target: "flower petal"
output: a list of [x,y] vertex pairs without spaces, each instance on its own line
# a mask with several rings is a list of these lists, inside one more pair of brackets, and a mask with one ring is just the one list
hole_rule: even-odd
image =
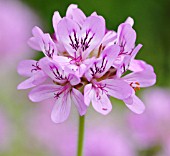
[[84,23],[82,27],[81,33],[80,34],[83,45],[82,43],[83,48],[84,46],[85,52],[83,54],[83,58],[86,58],[92,50],[96,48],[101,42],[104,36],[105,32],[105,22],[99,17],[95,16],[91,16],[87,18]]
[[51,61],[47,58],[43,58],[45,59],[41,59],[39,62],[42,69],[50,78],[56,82],[61,83],[65,83],[67,80],[67,78],[64,72],[64,71],[60,65],[55,62],[51,60]]
[[33,49],[39,51],[41,51],[41,49],[38,42],[37,43],[37,39],[34,37],[32,37],[28,40],[27,44]]
[[51,34],[43,34],[43,35],[40,41],[39,42],[41,49],[44,54],[45,55],[50,58],[53,58],[53,55],[57,55],[58,52],[57,49],[56,45],[53,41],[50,35]]
[[134,21],[133,18],[129,17],[128,17],[125,22],[126,23],[131,25],[132,27],[134,25]]
[[154,70],[153,67],[142,60],[137,60],[133,59],[130,64],[128,69],[134,72],[137,72],[145,70],[146,66],[147,66],[148,69],[151,68],[149,69],[153,71]]
[[43,35],[43,31],[38,27],[36,26],[32,29],[32,33],[34,37],[38,38]]
[[56,33],[57,31],[57,26],[60,20],[62,19],[58,11],[55,11],[53,15],[52,22],[53,20],[53,27],[56,34],[58,33]]
[[38,66],[39,68],[38,63],[38,62],[34,60],[24,60],[20,62],[18,66],[17,70],[19,74],[26,77],[30,77],[35,73],[38,71],[39,71],[36,67]]
[[51,116],[52,121],[56,123],[61,123],[65,121],[68,117],[70,113],[71,107],[71,103],[70,92],[66,92],[68,91],[64,92],[63,92],[58,99],[57,99],[52,111]]
[[106,56],[107,60],[107,65],[105,69],[107,71],[113,64],[113,63],[116,59],[120,51],[120,47],[117,45],[112,45],[107,47],[103,50],[103,51],[101,55],[101,58],[105,58]]
[[93,77],[95,78],[99,78],[103,76],[110,68],[113,64],[113,63],[118,55],[120,51],[120,49],[118,45],[114,45],[107,47],[102,53],[100,58],[95,61],[94,62],[90,68],[86,71],[85,75],[89,82]]
[[49,98],[55,97],[55,92],[60,91],[61,91],[62,87],[62,86],[51,84],[47,84],[49,85],[41,85],[31,90],[31,92],[29,94],[29,99],[34,102],[39,102]]
[[63,56],[58,56],[56,54],[53,58],[54,61],[62,66],[66,66],[70,64],[71,58]]
[[134,95],[131,96],[131,97],[133,101],[134,102],[129,104],[128,101],[124,100],[125,103],[128,108],[132,111],[137,114],[140,114],[144,112],[145,108],[145,106],[141,100],[134,94]]
[[92,88],[92,84],[87,84],[84,89],[84,102],[88,107],[90,105],[90,101],[94,98],[94,92]]
[[134,59],[137,54],[142,47],[143,45],[142,44],[138,44],[133,50],[131,53],[131,60]]
[[72,88],[71,95],[72,100],[73,102],[76,106],[79,112],[79,113],[81,116],[85,114],[87,109],[87,107],[84,102],[84,98],[82,93],[76,89],[74,88]]
[[32,33],[34,37],[31,37],[28,41],[28,45],[34,49],[37,50],[41,50],[41,48],[39,42],[41,38],[42,34],[43,36],[43,31],[38,27],[36,26],[32,29]]
[[132,91],[132,90],[129,84],[124,81],[120,79],[106,79],[108,80],[104,80],[100,82],[104,85],[102,86],[105,86],[105,90],[107,91],[107,94],[114,97],[123,100],[121,99],[125,99],[129,97],[130,95],[131,97]]
[[77,51],[78,41],[79,43],[78,39],[78,36],[77,31],[78,33],[80,29],[77,23],[74,21],[68,18],[63,18],[59,23],[58,22],[57,31],[59,38],[63,44],[69,54],[74,57],[75,53],[76,49]]
[[81,28],[82,26],[83,25],[86,18],[85,13],[84,15],[83,11],[78,8],[74,8],[76,9],[73,9],[72,13],[72,17],[74,21],[76,21],[79,25]]
[[17,89],[20,89],[18,90],[23,89],[28,89],[34,87],[43,83],[46,79],[47,78],[43,71],[41,71],[36,73],[33,75],[33,76],[22,82],[17,86]]
[[29,78],[19,84],[17,87],[18,90],[27,89],[31,88],[36,86],[36,84],[33,84],[34,78],[32,77]]
[[75,4],[70,4],[68,8],[67,9],[66,13],[66,17],[71,18],[72,18],[73,15],[72,14],[73,10],[77,8],[78,6]]
[[101,43],[102,43],[102,46],[106,46],[108,44],[112,42],[114,45],[113,41],[114,42],[117,36],[115,31],[108,31],[104,36]]
[[54,54],[57,54],[58,53],[57,48],[55,44],[49,34],[46,33],[45,35],[39,27],[34,27],[32,31],[32,32],[34,36],[34,37],[29,40],[31,41],[28,41],[28,43],[31,47],[35,48],[33,47],[37,46],[37,49],[39,44],[40,49],[47,57],[52,58]]
[[79,84],[80,82],[80,78],[77,76],[73,74],[69,74],[68,76],[68,80],[70,83],[70,84],[74,86],[75,85]]
[[138,72],[143,70],[144,69],[143,66],[145,66],[146,63],[145,62],[141,60],[136,60],[134,59],[130,62],[129,67],[128,69],[134,72]]
[[130,24],[122,23],[124,24],[121,24],[118,28],[118,34],[117,32],[118,38],[118,42],[121,47],[123,47],[123,51],[124,53],[131,52],[135,45],[136,37],[136,33],[135,31]]
[[127,75],[122,78],[123,79],[129,83],[129,84],[132,83],[138,82],[141,88],[142,87],[148,87],[154,85],[156,81],[156,75],[152,69],[151,71],[152,67],[151,69],[149,64],[148,68],[146,63],[145,70],[137,72],[134,72]]
[[92,100],[92,104],[94,109],[98,112],[104,115],[107,115],[112,109],[112,105],[108,97],[104,92],[103,94],[101,90],[98,96],[96,93],[94,97]]

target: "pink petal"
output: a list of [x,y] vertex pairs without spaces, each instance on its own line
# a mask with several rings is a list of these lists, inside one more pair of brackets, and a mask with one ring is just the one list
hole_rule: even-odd
[[34,78],[32,77],[29,78],[19,84],[17,87],[18,90],[24,89],[28,89],[36,86],[36,84],[33,84]]
[[117,45],[113,45],[106,47],[103,52],[102,51],[101,58],[102,58],[106,57],[108,62],[105,70],[107,71],[113,64],[113,63],[116,59],[120,51],[120,47]]
[[104,80],[100,82],[105,86],[105,90],[106,90],[108,95],[112,96],[119,99],[125,99],[129,97],[132,93],[132,90],[129,84],[124,81],[120,79],[106,79],[108,80]]
[[64,71],[75,75],[78,77],[82,77],[86,70],[87,70],[87,66],[86,65],[82,63],[82,64],[78,66],[74,64],[70,64],[69,62],[69,64],[65,66]]
[[73,74],[69,74],[68,76],[68,80],[70,83],[70,84],[74,86],[75,85],[79,84],[81,80],[80,79],[79,77]]
[[20,62],[17,69],[18,73],[23,76],[28,77],[32,76],[35,72],[38,72],[34,70],[33,71],[34,67],[35,65],[36,67],[37,61],[33,60],[24,60]]
[[142,47],[143,45],[142,44],[138,44],[133,50],[131,53],[131,60],[134,59],[137,54]]
[[113,64],[113,63],[117,57],[120,51],[120,49],[118,45],[114,45],[107,47],[102,53],[100,58],[95,61],[89,69],[89,70],[86,71],[85,75],[89,82],[93,77],[95,78],[99,78],[103,76],[110,68]]
[[133,83],[138,82],[140,85],[140,87],[148,87],[154,85],[156,81],[156,75],[153,70],[149,70],[151,69],[149,65],[147,69],[147,66],[146,69],[142,71],[138,72],[134,72],[127,75],[122,78],[129,83]]
[[84,89],[84,102],[88,107],[90,105],[90,101],[94,98],[94,90],[92,88],[92,84],[87,84]]
[[[105,22],[99,17],[93,16],[91,16],[87,18],[84,23],[82,27],[81,34],[80,32],[81,39],[87,43],[88,43],[88,47],[84,53],[83,52],[83,57],[86,58],[92,50],[98,46],[99,46],[99,45],[103,38],[105,33]],[[87,40],[86,38],[87,36]]]
[[126,23],[131,25],[132,27],[134,25],[134,21],[133,18],[129,17],[128,17],[125,22]]
[[136,33],[130,24],[126,24],[125,23],[121,24],[118,28],[118,31],[117,36],[118,34],[118,39],[119,45],[124,47],[124,52],[131,52],[135,45],[136,37]]
[[35,37],[31,37],[28,41],[27,44],[33,49],[38,51],[42,51],[41,50],[39,43],[38,43],[36,38]]
[[53,58],[53,60],[62,66],[66,66],[70,64],[71,58],[68,57],[55,55]]
[[43,83],[46,79],[47,78],[43,71],[42,71],[35,73],[33,76],[26,80],[20,83],[17,87],[17,89],[20,89],[18,90],[23,89],[28,89],[34,87]]
[[74,88],[72,88],[71,97],[73,102],[76,106],[79,112],[79,113],[81,116],[85,114],[86,113],[87,107],[84,102],[84,98],[82,93],[76,89]]
[[46,85],[41,85],[31,90],[31,92],[29,94],[29,99],[34,102],[39,102],[44,100],[47,99],[54,97],[55,97],[55,94],[54,93],[58,91],[61,91],[62,87],[62,86],[50,84]]
[[135,95],[131,95],[133,96],[131,97],[133,101],[133,103],[129,103],[131,104],[127,103],[129,101],[124,100],[125,103],[128,108],[135,113],[140,114],[144,112],[145,108],[145,106],[141,100],[134,94]]
[[32,82],[36,85],[38,85],[42,83],[47,79],[47,75],[42,71],[41,71],[37,72],[37,73],[33,75],[34,81]]
[[130,62],[129,67],[128,69],[134,72],[138,72],[143,70],[144,69],[143,66],[145,66],[146,63],[142,60],[136,60],[134,59]]
[[55,62],[51,60],[51,62],[49,59],[45,58],[43,60],[42,58],[39,62],[42,69],[50,78],[56,82],[61,83],[65,83],[67,80],[66,76],[64,72],[64,71],[60,65]]
[[41,51],[48,57],[52,58],[54,54],[57,54],[58,53],[57,48],[50,35],[46,33],[45,35],[40,28],[36,27],[34,27],[32,31],[34,36],[34,37],[29,40],[28,43],[31,47],[39,49],[39,47]]
[[69,6],[66,12],[66,17],[71,18],[72,18],[73,15],[72,14],[73,10],[77,8],[78,6],[76,4],[73,4],[69,5]]
[[102,43],[102,46],[105,46],[111,42],[115,41],[116,37],[117,37],[116,32],[112,31],[108,31],[105,35],[101,43]]
[[89,16],[92,16],[97,17],[101,19],[104,24],[105,22],[105,18],[103,16],[99,15],[95,12],[94,12]]
[[60,123],[65,121],[68,117],[70,113],[71,107],[71,103],[70,92],[64,92],[59,96],[61,97],[57,99],[52,111],[51,116],[52,121],[56,123]]
[[40,50],[42,49],[39,42],[40,42],[41,39],[44,33],[43,32],[39,27],[35,26],[32,30],[32,33],[34,37],[31,37],[28,41],[28,45],[34,49],[37,50],[41,51]]
[[83,11],[78,8],[74,8],[76,9],[73,9],[72,14],[74,22],[75,20],[79,25],[81,28],[82,26],[83,25],[86,18],[85,13],[84,15]]
[[36,26],[32,29],[32,33],[34,37],[38,38],[43,35],[43,31],[38,27]]
[[[60,20],[62,19],[58,11],[55,11],[53,15],[53,19],[52,17],[54,31],[57,32],[57,26]],[[56,32],[56,34],[57,34],[57,33]]]
[[112,109],[112,105],[108,97],[105,93],[102,93],[102,90],[99,95],[101,97],[97,97],[97,93],[92,100],[92,104],[94,109],[98,112],[104,115],[107,115]]
[[142,60],[137,60],[133,59],[130,64],[128,69],[134,72],[137,72],[142,71],[146,69],[146,65],[148,69],[151,68],[149,69],[153,71],[153,67]]
[[74,57],[74,53],[76,50],[74,46],[75,44],[76,46],[76,42],[78,39],[78,35],[77,33],[80,29],[77,23],[74,21],[68,18],[64,18],[58,23],[57,30],[59,38],[63,44],[69,54]]
[[58,51],[56,45],[52,39],[50,35],[51,34],[43,34],[42,37],[39,42],[41,49],[44,54],[45,55],[50,58],[53,58],[54,55],[57,55]]

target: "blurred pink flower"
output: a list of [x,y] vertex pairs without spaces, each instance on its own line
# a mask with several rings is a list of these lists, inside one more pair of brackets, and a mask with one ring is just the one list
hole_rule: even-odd
[[[140,147],[144,149],[151,148],[155,146],[161,146],[162,150],[161,156],[165,156],[170,155],[170,118],[169,114],[170,110],[170,90],[156,88],[149,91],[146,91],[143,96],[145,102],[147,106],[146,112],[140,116],[138,116],[134,114],[129,114],[129,120],[130,126],[133,132],[132,134],[136,141],[139,146]],[[167,154],[162,154],[165,153]]]
[[[77,124],[76,126],[77,121],[67,120],[66,122],[59,124],[54,124],[48,117],[52,108],[52,106],[51,102],[47,103],[42,103],[41,106],[43,107],[37,107],[38,111],[37,115],[31,115],[35,117],[34,118],[30,120],[30,129],[33,136],[38,139],[40,143],[45,145],[52,153],[51,155],[68,156],[75,156],[76,154],[77,136]],[[116,130],[108,124],[105,124],[105,126],[96,126],[98,125],[92,126],[87,126],[86,129],[85,135],[84,152],[84,156],[105,156],[103,155],[110,156],[136,156],[135,152],[129,139],[126,138],[122,133],[117,130]],[[89,124],[90,120],[87,120],[88,124]]]
[[136,156],[135,152],[130,142],[124,135],[119,132],[115,130],[111,127],[107,126],[103,127],[104,126],[101,126],[93,128],[87,130],[85,144],[85,156],[125,156]]
[[30,36],[30,32],[33,26],[34,25],[39,23],[36,17],[31,11],[31,10],[17,0],[0,0],[0,22],[1,20],[0,29],[0,55],[1,53],[0,61],[2,66],[3,64],[2,59],[5,63],[6,60],[8,62],[8,66],[13,64],[17,61],[21,59],[23,59],[29,56],[33,56],[33,54],[29,48],[27,44],[27,41]]
[[8,120],[4,111],[0,110],[0,152],[4,150],[8,149],[10,142],[11,144],[12,139],[11,134],[12,134],[10,130],[11,129],[10,126],[9,120]]

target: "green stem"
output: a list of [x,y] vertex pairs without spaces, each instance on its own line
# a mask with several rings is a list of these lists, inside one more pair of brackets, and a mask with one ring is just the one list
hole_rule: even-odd
[[84,135],[84,130],[85,116],[79,116],[79,128],[78,137],[77,152],[77,156],[83,156],[83,149]]

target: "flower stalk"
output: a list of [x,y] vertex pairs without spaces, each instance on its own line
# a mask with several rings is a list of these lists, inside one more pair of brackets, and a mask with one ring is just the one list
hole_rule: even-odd
[[77,156],[83,156],[83,152],[84,138],[84,132],[85,128],[84,130],[85,124],[85,115],[83,116],[79,116],[79,126],[78,135],[77,150]]

